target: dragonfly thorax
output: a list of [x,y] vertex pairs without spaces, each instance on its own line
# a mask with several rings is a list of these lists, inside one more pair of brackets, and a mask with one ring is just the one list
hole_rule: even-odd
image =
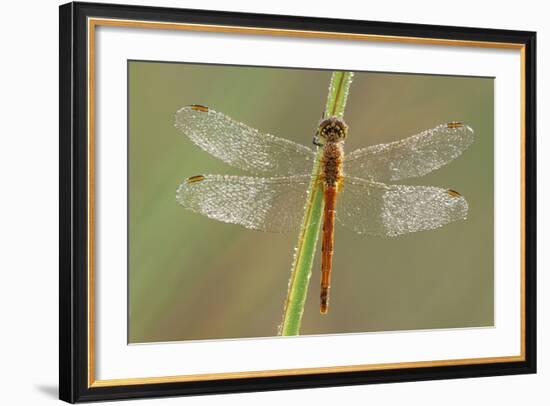
[[316,143],[322,145],[326,143],[335,143],[344,141],[347,135],[348,127],[346,123],[342,120],[334,116],[321,120],[315,139]]

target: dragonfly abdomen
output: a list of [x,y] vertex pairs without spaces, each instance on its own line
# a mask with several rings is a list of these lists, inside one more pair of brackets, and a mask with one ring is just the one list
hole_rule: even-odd
[[336,143],[329,142],[324,145],[322,164],[322,176],[324,195],[324,203],[322,246],[321,272],[320,312],[325,315],[328,311],[330,281],[334,248],[334,227],[336,207],[336,199],[342,178],[343,149],[340,142]]
[[332,267],[332,261],[334,250],[334,224],[335,216],[336,186],[325,186],[324,191],[325,203],[323,221],[322,252],[321,267],[321,280],[320,303],[320,312],[325,315],[328,311],[328,307],[331,271]]

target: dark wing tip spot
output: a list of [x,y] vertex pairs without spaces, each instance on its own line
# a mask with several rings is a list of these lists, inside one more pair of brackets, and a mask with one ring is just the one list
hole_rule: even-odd
[[461,194],[458,192],[454,190],[450,189],[448,190],[447,191],[447,192],[450,196],[455,197],[461,197]]
[[206,178],[202,175],[195,175],[197,176],[188,177],[190,178],[186,179],[186,183],[190,184],[191,183],[199,182],[204,180]]
[[465,125],[461,122],[457,121],[453,121],[448,123],[447,124],[447,128],[455,129],[457,128],[461,128]]
[[209,110],[210,109],[206,106],[195,104],[189,106],[192,110],[202,112],[208,112]]

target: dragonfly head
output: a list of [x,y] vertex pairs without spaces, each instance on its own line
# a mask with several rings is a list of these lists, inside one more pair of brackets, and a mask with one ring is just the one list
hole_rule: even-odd
[[314,144],[319,145],[323,145],[328,142],[335,143],[344,141],[347,135],[348,127],[346,123],[341,119],[337,117],[333,116],[322,120],[319,125],[317,132],[314,138]]

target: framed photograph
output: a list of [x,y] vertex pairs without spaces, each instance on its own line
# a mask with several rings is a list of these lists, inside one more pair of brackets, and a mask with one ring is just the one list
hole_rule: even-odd
[[536,372],[535,33],[531,32],[82,3],[70,3],[60,7],[60,397],[68,402],[285,389],[529,373]]

